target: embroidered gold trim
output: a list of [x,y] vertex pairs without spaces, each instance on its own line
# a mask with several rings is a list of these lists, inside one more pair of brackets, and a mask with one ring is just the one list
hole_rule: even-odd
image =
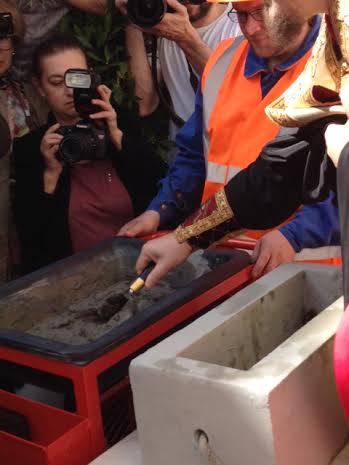
[[[185,227],[181,225],[177,228],[175,232],[175,236],[178,242],[182,243],[192,237],[198,236],[203,233],[213,228],[234,217],[234,214],[227,200],[224,189],[222,189],[215,194],[215,198],[217,207],[210,215],[202,219],[199,219],[189,226]],[[204,209],[205,205],[200,208]]]

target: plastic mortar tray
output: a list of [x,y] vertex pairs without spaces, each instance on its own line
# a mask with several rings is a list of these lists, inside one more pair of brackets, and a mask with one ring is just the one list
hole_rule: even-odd
[[[104,323],[100,323],[96,317],[99,308],[107,302],[113,302],[113,295],[118,294],[122,288],[119,282],[123,282],[123,289],[127,289],[127,285],[135,276],[134,266],[143,242],[137,239],[116,238],[104,242],[92,249],[70,257],[5,285],[0,288],[0,345],[76,364],[86,364],[106,353],[163,318],[175,313],[177,309],[188,303],[193,302],[193,314],[198,315],[202,311],[227,297],[248,282],[249,255],[243,251],[220,249],[194,253],[181,267],[168,275],[153,291],[143,290],[139,296],[141,311],[133,302]],[[233,276],[240,276],[238,283],[231,281]],[[154,333],[154,340],[159,336]]]

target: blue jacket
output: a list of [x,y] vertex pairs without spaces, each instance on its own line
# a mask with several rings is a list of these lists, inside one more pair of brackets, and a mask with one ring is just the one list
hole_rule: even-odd
[[[157,195],[148,206],[148,210],[154,210],[160,213],[161,227],[170,228],[176,226],[199,207],[205,182],[206,172],[203,145],[203,116],[203,99],[200,86],[198,86],[194,112],[178,134],[176,140],[179,151],[174,162],[170,168],[166,177],[160,183],[160,188]],[[279,229],[297,252],[304,248],[313,248],[325,245],[337,244],[339,239],[338,211],[330,199],[319,204],[304,207],[297,214],[294,220]],[[321,21],[320,17],[316,17],[311,29],[302,45],[293,56],[270,71],[266,60],[257,56],[250,47],[246,61],[244,74],[246,78],[259,74],[262,94],[264,98],[288,69],[306,53],[313,45],[317,37]]]

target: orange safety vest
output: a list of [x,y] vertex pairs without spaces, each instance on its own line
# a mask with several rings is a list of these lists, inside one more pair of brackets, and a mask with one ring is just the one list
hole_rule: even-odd
[[[260,74],[245,78],[244,73],[249,44],[242,36],[235,39],[228,39],[222,42],[211,56],[205,68],[202,79],[203,111],[203,141],[206,164],[206,179],[202,201],[203,203],[211,197],[242,169],[247,167],[256,160],[265,145],[276,137],[282,129],[267,117],[264,109],[286,91],[302,72],[311,54],[311,50],[289,68],[264,98],[261,93]],[[243,234],[249,238],[258,239],[269,231],[249,231]],[[321,254],[320,258],[329,258],[327,247],[325,255]],[[336,247],[335,257],[339,254]],[[329,256],[334,256],[333,249]],[[331,258],[330,263],[334,264]]]

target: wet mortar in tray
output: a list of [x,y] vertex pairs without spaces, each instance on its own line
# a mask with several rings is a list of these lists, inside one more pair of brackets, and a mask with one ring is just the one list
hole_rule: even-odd
[[176,291],[187,286],[194,280],[212,270],[218,263],[209,262],[200,251],[192,255],[189,261],[170,274],[152,290],[143,289],[138,295],[129,298],[125,305],[120,305],[120,296],[127,295],[130,284],[135,278],[134,266],[138,251],[129,249],[121,254],[117,251],[115,255],[102,259],[98,257],[92,259],[87,266],[81,266],[72,273],[68,267],[60,273],[43,278],[35,282],[30,286],[6,297],[0,301],[0,329],[21,331],[31,335],[42,337],[49,340],[74,345],[86,344],[97,339],[125,322]]
[[175,290],[168,282],[161,282],[153,290],[144,290],[139,294],[129,298],[125,305],[119,306],[119,298],[120,294],[127,294],[130,284],[130,280],[123,280],[106,289],[76,304],[71,305],[60,315],[56,315],[38,324],[27,332],[31,334],[47,338],[51,340],[72,344],[82,344],[93,341],[104,334],[123,323],[130,318],[141,312],[154,303],[167,296]]

